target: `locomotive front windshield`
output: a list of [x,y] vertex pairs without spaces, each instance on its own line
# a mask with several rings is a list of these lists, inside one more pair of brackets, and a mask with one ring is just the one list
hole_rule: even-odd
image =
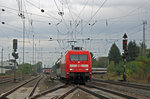
[[83,55],[77,54],[73,54],[71,55],[70,56],[70,61],[88,61],[88,55],[85,55],[81,54]]

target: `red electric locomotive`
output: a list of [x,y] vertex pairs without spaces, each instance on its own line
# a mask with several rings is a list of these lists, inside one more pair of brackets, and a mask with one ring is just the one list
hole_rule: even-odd
[[45,71],[45,74],[50,74],[50,69],[45,69],[44,73]]
[[91,56],[89,51],[80,50],[76,50],[74,47],[74,50],[71,50],[67,51],[66,55],[60,59],[59,66],[59,68],[57,70],[57,75],[62,78],[64,78],[68,81],[66,82],[70,81],[68,82],[72,81],[78,83],[83,82],[83,83],[90,79],[91,79],[92,73],[92,67],[91,60]]

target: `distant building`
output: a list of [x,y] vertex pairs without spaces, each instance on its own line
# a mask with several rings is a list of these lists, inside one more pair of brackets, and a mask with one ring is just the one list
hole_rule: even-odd
[[14,64],[13,62],[9,61],[4,61],[2,62],[4,63],[0,62],[0,73],[6,73],[13,70]]

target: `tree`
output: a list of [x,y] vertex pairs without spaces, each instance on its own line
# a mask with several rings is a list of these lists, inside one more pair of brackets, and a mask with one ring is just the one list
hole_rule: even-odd
[[42,62],[38,62],[36,66],[37,66],[37,72],[40,73],[42,72]]
[[92,66],[95,67],[100,68],[104,68],[105,66],[105,69],[108,65],[108,57],[99,57],[98,60],[95,61]]
[[91,51],[90,53],[92,61],[93,64],[96,60],[93,53]]
[[21,72],[24,74],[31,74],[32,72],[32,65],[27,63],[23,63],[25,64],[21,64],[18,69],[18,70],[16,71]]
[[113,61],[110,61],[110,63],[107,68],[107,71],[110,72],[115,72],[115,65]]
[[139,55],[140,50],[139,46],[134,42],[136,41],[130,41],[128,44],[128,54],[127,59],[128,61],[132,61],[136,59]]
[[146,55],[149,59],[150,57],[150,49],[146,49]]
[[108,54],[109,61],[114,61],[115,64],[118,64],[121,59],[121,56],[120,51],[116,44],[114,43],[111,47],[110,51],[109,52],[109,56]]
[[147,44],[141,43],[140,44],[140,56],[145,56],[146,55],[145,51],[147,46],[145,45]]
[[35,73],[41,73],[42,71],[42,62],[39,62],[33,65],[33,70],[34,68]]

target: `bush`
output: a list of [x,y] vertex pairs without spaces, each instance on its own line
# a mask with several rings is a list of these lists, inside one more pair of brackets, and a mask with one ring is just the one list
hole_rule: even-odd
[[30,74],[32,73],[32,65],[27,63],[23,64],[21,64],[18,69],[17,72],[17,73]]

